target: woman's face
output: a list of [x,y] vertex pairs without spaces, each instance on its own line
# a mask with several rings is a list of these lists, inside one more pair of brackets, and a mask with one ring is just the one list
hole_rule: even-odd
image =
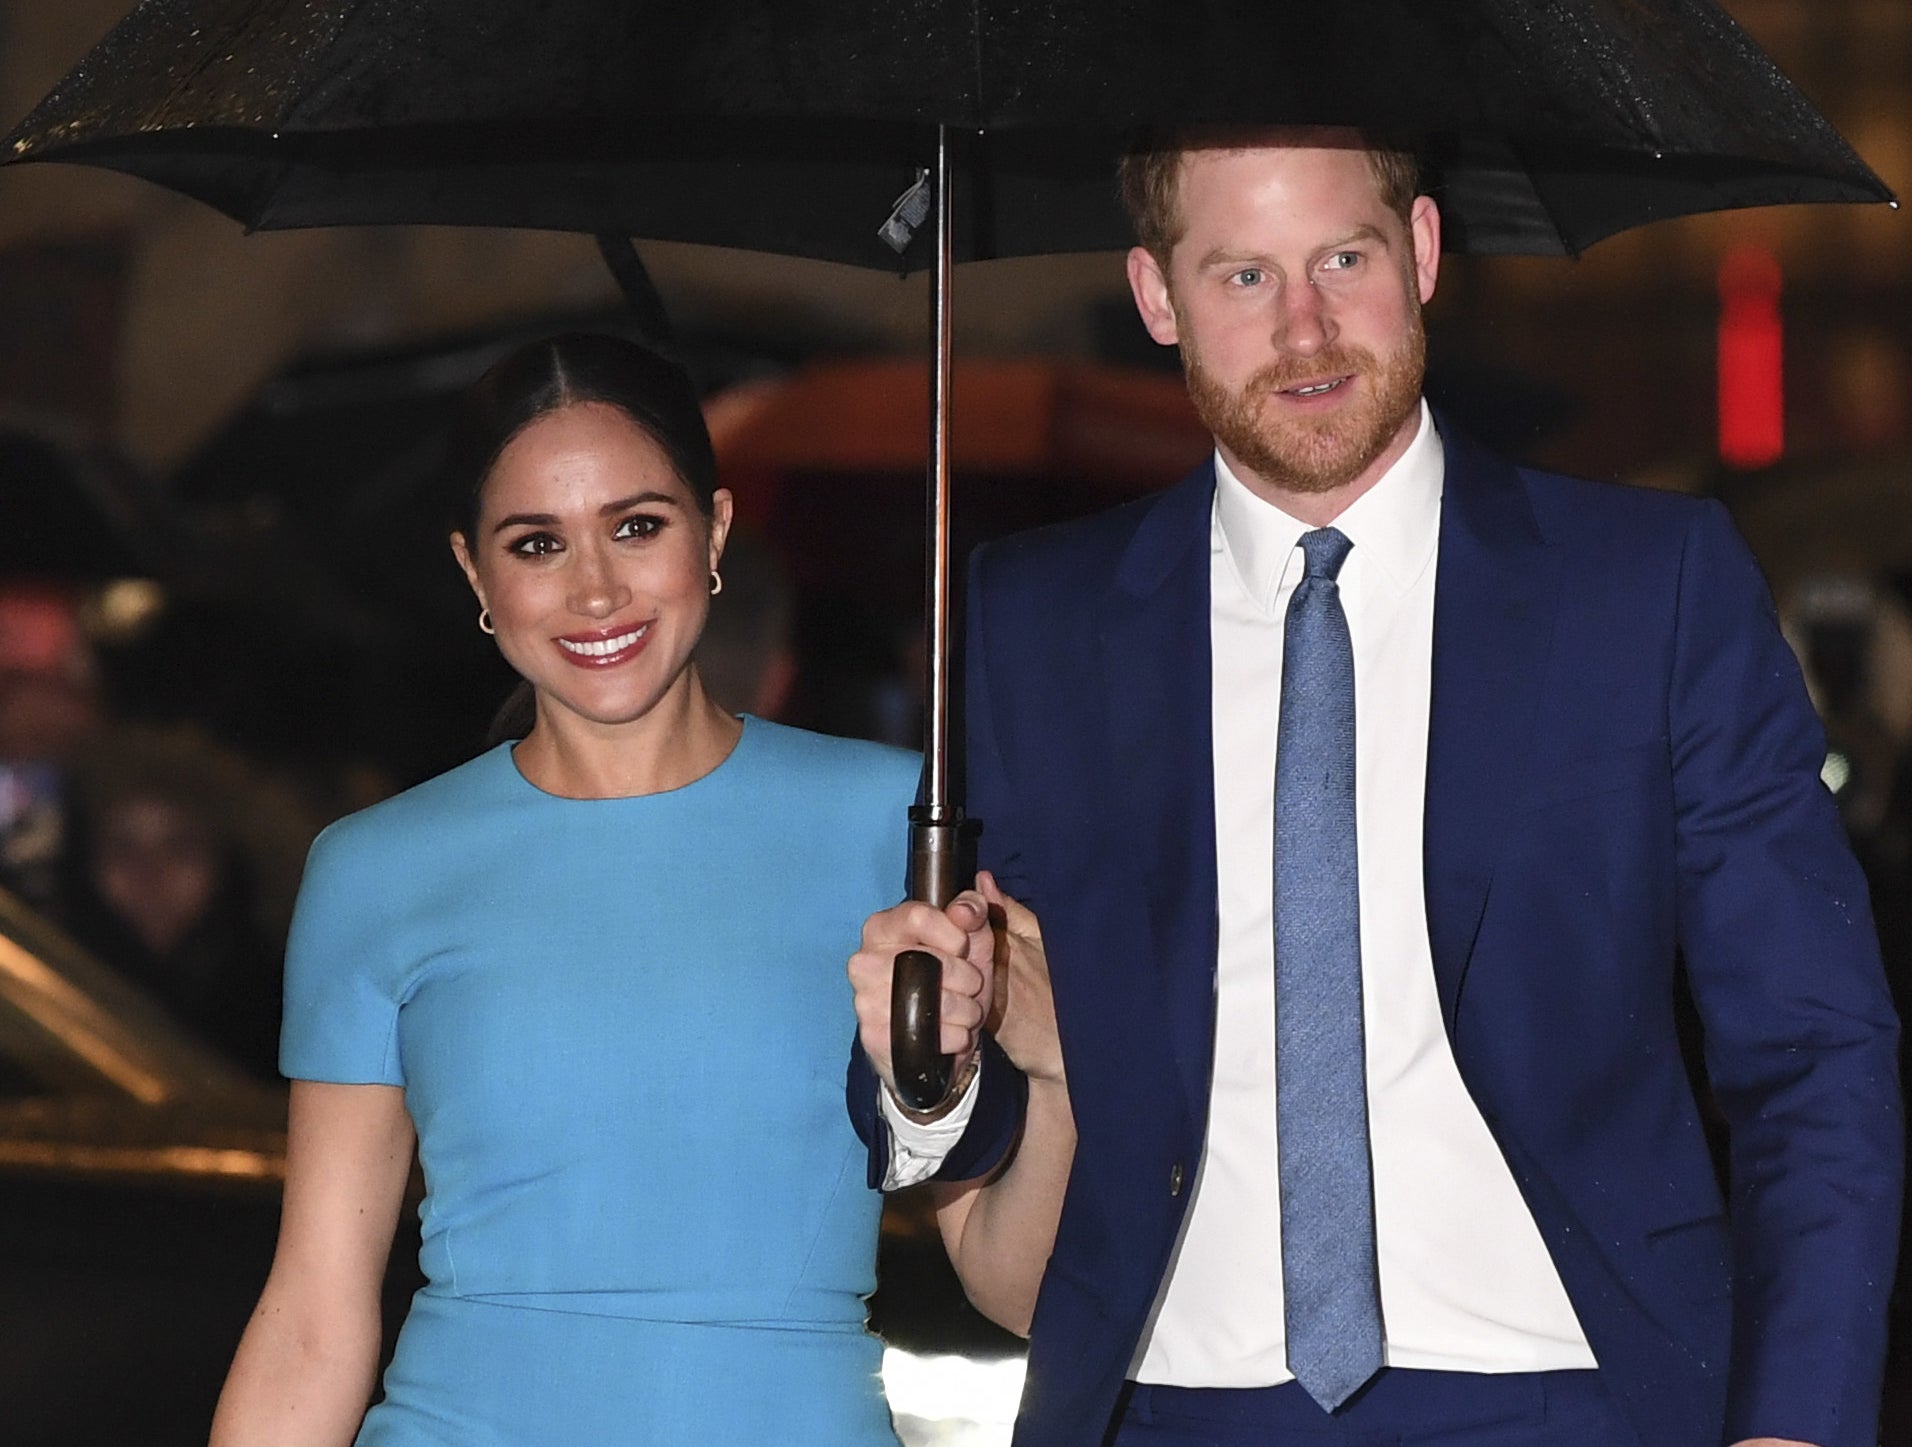
[[509,663],[537,689],[541,718],[556,709],[601,726],[641,719],[672,691],[687,686],[687,665],[708,613],[710,572],[716,567],[731,517],[730,494],[719,489],[708,520],[660,446],[622,411],[608,404],[585,402],[562,407],[528,424],[502,451],[483,485],[475,537],[453,534],[452,548],[496,631],[497,643]]

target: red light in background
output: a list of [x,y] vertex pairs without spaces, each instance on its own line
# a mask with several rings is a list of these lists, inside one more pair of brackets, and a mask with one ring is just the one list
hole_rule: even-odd
[[1777,462],[1784,452],[1783,333],[1779,304],[1783,282],[1780,265],[1771,252],[1758,247],[1744,246],[1731,249],[1722,259],[1717,277],[1721,307],[1718,337],[1718,403],[1720,459],[1731,467],[1754,468]]

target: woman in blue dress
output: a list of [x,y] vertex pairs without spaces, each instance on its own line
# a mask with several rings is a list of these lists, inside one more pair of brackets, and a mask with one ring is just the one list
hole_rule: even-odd
[[[900,894],[900,823],[918,781],[913,755],[729,716],[704,694],[693,659],[731,519],[695,396],[682,372],[639,346],[576,335],[530,346],[495,367],[472,393],[462,449],[472,494],[451,543],[499,647],[536,697],[528,735],[330,828],[312,848],[289,947],[281,1066],[292,1082],[284,1215],[271,1275],[239,1347],[213,1426],[214,1447],[705,1444],[709,1447],[895,1447],[862,1298],[872,1289],[879,1204],[842,1106],[842,1060],[855,1023],[843,967],[865,916]],[[380,1289],[415,1147],[424,1175],[420,1290],[372,1410]]]

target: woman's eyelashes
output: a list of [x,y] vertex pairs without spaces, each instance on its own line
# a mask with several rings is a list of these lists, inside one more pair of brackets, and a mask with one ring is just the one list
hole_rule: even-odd
[[562,543],[553,533],[537,530],[506,539],[504,546],[507,553],[522,557],[541,557],[553,554],[562,549]]
[[661,532],[667,524],[666,518],[656,513],[639,513],[624,518],[616,527],[612,536],[620,540],[645,540]]
[[[506,552],[515,556],[529,558],[547,557],[564,551],[566,545],[559,536],[547,530],[538,530],[507,538],[504,543]],[[629,515],[619,520],[612,528],[610,535],[614,541],[645,541],[659,535],[669,523],[663,515],[648,512]]]

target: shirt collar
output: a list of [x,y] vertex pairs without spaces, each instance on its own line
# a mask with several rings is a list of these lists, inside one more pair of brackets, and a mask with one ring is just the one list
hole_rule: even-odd
[[[1331,523],[1354,544],[1354,554],[1375,567],[1374,578],[1394,592],[1404,592],[1419,577],[1432,555],[1437,542],[1445,456],[1428,407],[1423,399],[1416,435],[1393,467]],[[1235,475],[1217,450],[1213,460],[1217,483],[1215,511],[1223,543],[1245,589],[1259,604],[1270,608],[1300,537],[1313,528],[1256,495]]]

